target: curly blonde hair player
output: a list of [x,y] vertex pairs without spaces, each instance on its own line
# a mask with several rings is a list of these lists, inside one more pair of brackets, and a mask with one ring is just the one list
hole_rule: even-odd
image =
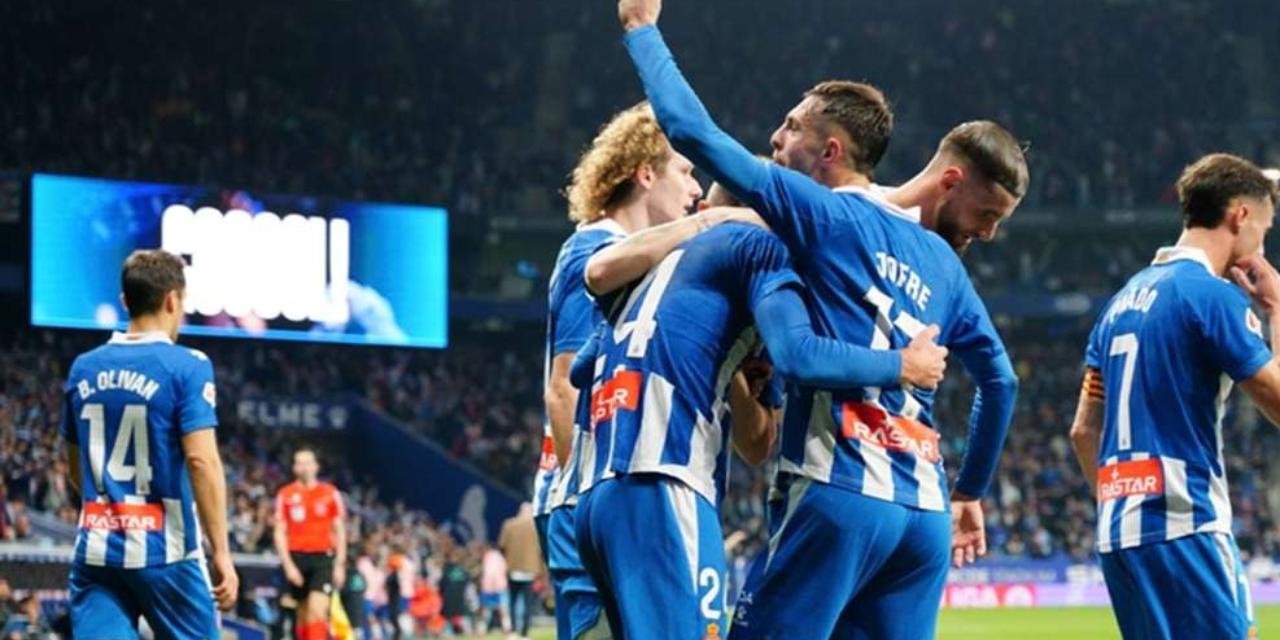
[[571,181],[565,192],[569,202],[569,218],[577,223],[592,223],[604,217],[606,210],[624,201],[634,189],[633,175],[644,166],[658,172],[671,158],[673,151],[664,135],[648,102],[641,102],[617,114],[603,126],[587,150],[583,153],[571,175]]

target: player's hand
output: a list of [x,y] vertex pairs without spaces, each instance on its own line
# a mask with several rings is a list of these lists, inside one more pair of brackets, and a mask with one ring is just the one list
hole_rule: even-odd
[[980,499],[957,495],[952,497],[951,505],[952,513],[952,565],[957,568],[975,562],[977,558],[985,556],[987,552],[984,517]]
[[1269,315],[1280,310],[1280,274],[1261,254],[1253,254],[1243,258],[1230,268],[1230,272],[1234,281]]
[[649,25],[656,24],[661,10],[661,0],[618,0],[618,15],[623,27],[627,31]]
[[239,592],[239,580],[229,552],[213,555],[211,571],[214,582],[212,594],[216,604],[223,611],[231,610],[237,599]]
[[303,587],[303,577],[299,569],[295,566],[291,564],[284,565],[285,576],[288,583],[296,587]]
[[770,381],[773,375],[773,368],[771,362],[766,358],[749,356],[740,364],[740,369],[746,380],[751,397],[758,398]]
[[944,377],[948,349],[938,345],[934,342],[940,331],[938,325],[930,325],[914,337],[908,346],[901,351],[901,368],[899,378],[900,383],[924,389],[934,389]]
[[345,584],[346,576],[346,567],[339,564],[335,564],[332,575],[332,582],[335,590],[341,590]]

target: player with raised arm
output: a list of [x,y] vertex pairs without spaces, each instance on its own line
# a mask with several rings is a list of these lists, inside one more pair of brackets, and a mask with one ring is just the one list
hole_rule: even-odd
[[[1013,410],[1017,382],[1009,358],[955,251],[937,235],[922,230],[918,217],[867,192],[870,172],[887,144],[892,118],[880,92],[867,85],[842,82],[823,83],[810,98],[816,121],[829,133],[821,146],[823,181],[778,166],[764,165],[717,127],[678,70],[655,25],[661,4],[655,0],[623,0],[619,6],[627,47],[659,119],[672,144],[757,212],[792,250],[798,270],[811,290],[816,324],[837,339],[883,348],[904,342],[930,322],[942,326],[939,342],[958,356],[978,385],[965,454],[950,501],[956,537],[947,510],[947,487],[931,411],[932,394],[918,389],[874,388],[843,390],[800,385],[790,389],[783,429],[778,487],[786,496],[784,513],[770,541],[763,568],[747,581],[731,633],[733,637],[824,638],[859,634],[881,638],[932,636],[949,560],[959,564],[985,552],[981,499],[989,487]],[[900,621],[907,611],[912,615],[909,626]],[[849,185],[832,191],[830,183]]]
[[[145,618],[156,637],[198,640],[219,637],[216,606],[229,610],[238,595],[238,580],[229,551],[225,478],[214,431],[216,395],[212,364],[202,352],[175,345],[182,319],[185,293],[184,263],[177,256],[158,250],[138,250],[129,256],[122,269],[122,299],[130,317],[127,333],[114,333],[108,343],[76,357],[66,383],[62,436],[67,440],[71,480],[84,499],[69,582],[73,636],[78,639],[138,638],[138,618]],[[202,523],[212,556],[214,582],[211,586],[201,542]]]
[[[1086,346],[1084,383],[1071,432],[1073,447],[1098,503],[1097,550],[1118,625],[1126,639],[1257,637],[1248,582],[1232,532],[1232,517],[1223,452],[1222,419],[1234,379],[1270,421],[1280,426],[1280,365],[1264,341],[1261,321],[1250,308],[1249,298],[1267,314],[1272,345],[1280,339],[1280,276],[1261,254],[1264,238],[1274,222],[1275,186],[1250,162],[1227,154],[1210,154],[1186,168],[1176,185],[1185,229],[1175,246],[1159,249],[1152,264],[1131,278],[1103,309]],[[1238,287],[1223,279],[1229,273]]]
[[[742,424],[732,414],[729,387],[743,360],[753,351],[758,332],[777,371],[786,378],[829,387],[895,386],[903,380],[904,361],[916,356],[932,362],[929,375],[909,381],[933,388],[941,377],[946,350],[932,343],[937,327],[925,328],[906,350],[892,351],[843,343],[815,335],[787,250],[776,236],[757,226],[737,222],[715,226],[683,244],[623,295],[605,296],[600,305],[610,309],[608,323],[598,334],[589,429],[595,444],[595,463],[586,469],[592,481],[590,492],[581,498],[577,516],[578,548],[598,587],[615,637],[689,639],[717,637],[724,631],[725,561],[719,515],[730,437],[736,443],[757,441],[773,427],[770,420]],[[779,388],[769,396],[780,399]]]
[[603,318],[583,290],[583,268],[588,257],[599,247],[623,235],[684,216],[702,193],[692,174],[692,163],[671,149],[647,104],[641,103],[617,114],[604,126],[580,158],[567,191],[571,218],[579,227],[562,245],[549,283],[545,384],[546,419],[542,457],[535,481],[533,502],[536,525],[557,600],[556,611],[558,636],[564,638],[597,637],[605,626],[595,589],[578,556],[574,534],[574,507],[578,501],[574,417],[580,403],[578,391],[569,381],[569,370],[575,354]]

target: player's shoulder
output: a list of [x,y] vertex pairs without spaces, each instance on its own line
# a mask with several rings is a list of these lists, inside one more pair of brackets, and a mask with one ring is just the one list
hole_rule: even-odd
[[568,255],[593,252],[601,245],[626,235],[624,229],[616,222],[608,218],[604,218],[595,222],[580,225],[565,241],[562,246],[562,255]]
[[284,497],[298,492],[300,485],[296,480],[282,485],[277,491],[277,496]]

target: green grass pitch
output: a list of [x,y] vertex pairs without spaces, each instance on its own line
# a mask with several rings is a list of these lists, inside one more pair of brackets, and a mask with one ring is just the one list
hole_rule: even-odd
[[[1032,638],[1036,640],[1093,640],[1116,639],[1120,637],[1110,610],[1103,608],[1043,608],[1039,609],[957,610],[944,610],[939,623],[938,640],[996,640]],[[1280,631],[1280,606],[1259,607],[1257,611],[1260,630],[1263,634]],[[544,629],[533,632],[533,640],[555,640],[554,629]],[[488,636],[494,640],[501,640],[502,636]]]

